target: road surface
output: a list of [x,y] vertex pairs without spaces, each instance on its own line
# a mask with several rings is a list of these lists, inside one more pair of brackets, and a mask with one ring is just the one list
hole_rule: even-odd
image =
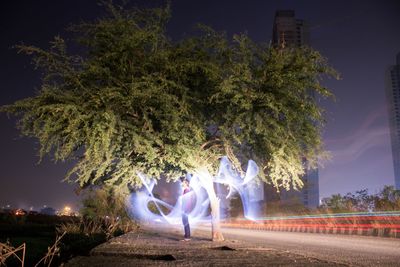
[[[342,235],[307,233],[268,231],[242,229],[224,228],[223,232],[226,239],[242,240],[257,245],[286,251],[323,260],[347,264],[351,266],[400,266],[400,239],[350,235]],[[210,227],[198,226],[195,231],[201,233],[210,232]]]

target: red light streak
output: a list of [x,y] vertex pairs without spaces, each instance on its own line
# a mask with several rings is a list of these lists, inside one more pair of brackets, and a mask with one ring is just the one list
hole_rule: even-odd
[[269,219],[253,221],[247,221],[238,219],[224,222],[223,225],[229,227],[234,227],[255,229],[264,230],[284,230],[289,231],[303,229],[307,229],[307,231],[317,232],[340,231],[346,231],[346,233],[356,233],[361,231],[380,230],[389,231],[392,233],[400,233],[400,216],[359,216],[351,215],[353,216],[331,217],[295,218],[289,218]]

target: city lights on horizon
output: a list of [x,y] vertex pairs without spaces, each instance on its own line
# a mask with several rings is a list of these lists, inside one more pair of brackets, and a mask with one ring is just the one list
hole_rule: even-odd
[[1,205],[0,208],[0,213],[3,212],[10,212],[15,214],[16,215],[35,214],[42,213],[50,215],[48,212],[52,213],[53,210],[54,215],[67,216],[76,216],[79,214],[73,206],[69,204],[65,204],[60,208],[56,209],[46,204],[44,204],[41,206],[17,205],[7,204],[5,205]]

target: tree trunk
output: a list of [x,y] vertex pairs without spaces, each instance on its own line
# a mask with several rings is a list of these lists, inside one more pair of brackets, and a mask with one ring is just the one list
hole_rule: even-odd
[[204,185],[208,195],[210,201],[211,213],[212,236],[212,240],[215,241],[224,241],[224,238],[221,231],[220,222],[220,200],[217,198],[214,187],[213,179],[208,170],[202,170],[197,173],[197,174],[202,181]]
[[213,193],[214,197],[212,198],[209,193],[210,199],[211,212],[212,236],[212,240],[215,241],[224,241],[224,238],[221,231],[220,222],[220,201],[216,196],[214,190]]

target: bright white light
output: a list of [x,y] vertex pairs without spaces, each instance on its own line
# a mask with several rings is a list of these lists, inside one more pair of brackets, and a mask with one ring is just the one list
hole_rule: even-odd
[[[255,162],[251,160],[248,163],[248,167],[245,175],[242,178],[239,173],[233,169],[232,165],[227,157],[223,157],[220,163],[220,167],[216,177],[212,177],[206,170],[201,170],[191,175],[186,175],[190,182],[191,191],[183,196],[181,195],[175,205],[173,206],[155,197],[152,192],[155,184],[155,179],[150,179],[143,174],[138,174],[144,186],[137,192],[132,194],[130,199],[132,206],[132,212],[135,217],[143,220],[159,222],[163,221],[172,224],[181,224],[182,208],[182,198],[186,198],[192,200],[193,204],[193,210],[188,214],[191,224],[210,219],[208,214],[209,198],[207,190],[214,190],[213,183],[224,184],[229,188],[229,192],[226,198],[230,198],[235,192],[238,193],[242,201],[244,213],[245,217],[252,220],[259,217],[260,208],[259,204],[263,199],[263,188],[256,183],[255,179],[258,175],[259,169]],[[153,213],[149,208],[149,203],[153,203],[159,214]],[[223,202],[221,201],[220,209],[225,209]],[[162,211],[167,210],[167,212]]]

